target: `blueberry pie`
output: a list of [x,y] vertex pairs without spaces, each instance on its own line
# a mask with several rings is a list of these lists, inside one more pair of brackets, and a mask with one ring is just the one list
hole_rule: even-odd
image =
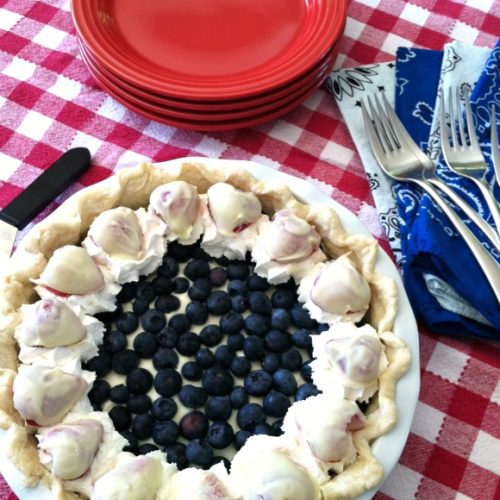
[[56,498],[127,499],[318,499],[354,497],[375,486],[382,479],[383,469],[372,454],[371,443],[394,426],[398,415],[394,398],[396,382],[408,368],[411,359],[406,344],[391,331],[398,307],[396,283],[374,269],[378,246],[374,238],[346,232],[333,208],[301,204],[284,184],[260,181],[240,168],[211,166],[187,158],[165,169],[147,163],[123,171],[72,196],[26,236],[12,258],[10,271],[3,279],[0,300],[0,425],[7,430],[7,455],[24,474],[28,485],[45,484]]

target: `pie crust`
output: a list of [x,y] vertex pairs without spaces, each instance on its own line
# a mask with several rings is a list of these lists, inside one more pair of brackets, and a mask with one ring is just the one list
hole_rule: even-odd
[[410,353],[405,343],[391,331],[398,308],[398,291],[395,281],[374,270],[379,246],[374,238],[359,234],[351,234],[345,231],[334,209],[321,205],[304,205],[297,200],[286,185],[261,181],[240,168],[215,168],[188,158],[166,169],[146,163],[119,171],[108,179],[77,192],[29,232],[13,254],[7,274],[1,277],[0,308],[0,427],[7,431],[7,456],[26,477],[26,486],[34,486],[41,482],[51,488],[54,498],[82,498],[75,494],[64,490],[62,482],[52,476],[39,460],[36,440],[14,408],[12,386],[19,365],[17,344],[14,338],[14,331],[20,320],[20,306],[38,300],[33,281],[39,277],[53,252],[64,245],[81,243],[91,223],[102,211],[121,206],[135,209],[148,206],[150,193],[158,186],[176,180],[183,180],[196,186],[201,195],[215,182],[226,182],[244,191],[251,192],[258,196],[264,211],[268,215],[285,208],[309,222],[321,236],[323,250],[330,258],[336,258],[348,252],[360,273],[368,280],[372,295],[370,307],[365,318],[377,331],[384,346],[389,365],[379,377],[379,388],[366,413],[366,426],[353,433],[353,441],[358,453],[356,461],[320,488],[324,499],[354,497],[377,485],[383,477],[383,470],[371,452],[370,442],[386,433],[395,425],[397,418],[395,399],[396,382],[410,366]]

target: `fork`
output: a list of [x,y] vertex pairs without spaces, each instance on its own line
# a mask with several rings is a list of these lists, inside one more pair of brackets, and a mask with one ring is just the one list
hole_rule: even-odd
[[[453,172],[468,178],[476,183],[487,203],[492,215],[496,228],[496,232],[500,235],[500,212],[485,177],[488,167],[482,152],[475,132],[469,98],[467,89],[464,93],[465,125],[460,115],[460,98],[458,90],[455,94],[457,100],[454,107],[451,87],[448,91],[448,110],[451,132],[451,144],[447,125],[444,98],[444,92],[440,94],[441,103],[440,126],[440,135],[443,155],[447,164]],[[458,135],[455,125],[458,121]],[[466,139],[467,135],[469,139],[469,146]]]
[[496,120],[496,114],[495,107],[493,104],[491,107],[491,156],[494,168],[495,176],[498,186],[500,186],[500,157],[498,137],[497,133]]
[[498,265],[474,235],[422,174],[428,167],[429,159],[418,147],[409,135],[388,102],[383,92],[382,97],[384,104],[384,111],[379,100],[375,95],[376,110],[369,96],[367,99],[370,112],[362,100],[361,107],[366,131],[374,156],[384,173],[396,181],[411,182],[421,187],[441,209],[465,241],[485,275],[498,301],[500,302],[500,271]]

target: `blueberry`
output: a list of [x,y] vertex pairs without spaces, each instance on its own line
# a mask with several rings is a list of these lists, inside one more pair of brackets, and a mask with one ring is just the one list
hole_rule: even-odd
[[210,269],[208,262],[198,259],[193,259],[185,266],[184,271],[184,275],[192,281],[193,281],[197,278],[207,277],[209,275]]
[[108,327],[112,322],[114,322],[123,311],[123,310],[120,304],[118,304],[116,308],[112,311],[107,311],[95,314],[94,316]]
[[157,451],[158,451],[158,447],[155,445],[151,443],[144,443],[138,446],[138,454],[141,455],[145,455],[152,452]]
[[317,324],[316,321],[311,318],[307,310],[301,305],[303,304],[295,303],[290,310],[290,314],[293,322],[298,328],[313,329],[315,328]]
[[250,290],[259,291],[264,291],[268,290],[270,286],[267,280],[264,278],[254,273],[249,276],[247,280],[248,287]]
[[295,395],[295,399],[296,401],[300,401],[308,398],[308,397],[318,395],[320,392],[317,388],[313,383],[305,383],[298,388]]
[[194,361],[188,361],[183,365],[181,369],[181,373],[184,378],[188,380],[193,381],[201,380],[202,375],[203,371],[202,367]]
[[227,278],[227,272],[224,268],[220,267],[216,267],[212,269],[211,270],[208,277],[212,285],[217,287],[221,286],[226,282]]
[[220,422],[214,422],[209,428],[207,434],[206,439],[211,446],[216,449],[223,449],[229,446],[232,442],[234,437],[234,433],[232,427],[226,422],[218,421]]
[[331,326],[326,323],[320,323],[322,324],[318,324],[318,325],[316,328],[316,333],[319,334],[325,331],[329,330],[330,327]]
[[308,349],[312,347],[312,343],[311,334],[310,330],[304,329],[298,329],[292,334],[291,338],[292,344],[297,347],[303,349]]
[[268,394],[267,394],[263,401],[263,408],[265,413],[270,416],[279,418],[284,417],[290,405],[290,401],[288,397],[280,392],[272,391]]
[[273,374],[273,381],[275,389],[280,392],[288,396],[294,395],[297,389],[297,383],[293,374],[293,373],[285,369],[281,368]]
[[117,319],[115,323],[116,328],[120,331],[125,334],[129,334],[133,332],[137,329],[138,325],[138,318],[134,313],[130,312],[123,312]]
[[154,442],[159,445],[166,446],[171,445],[175,443],[179,435],[179,428],[177,424],[171,420],[166,421],[161,421],[153,423],[152,433],[152,437]]
[[139,297],[132,302],[132,307],[133,313],[139,316],[146,312],[149,308],[149,301],[143,297]]
[[180,294],[184,293],[188,290],[189,286],[189,280],[183,277],[178,277],[174,279],[174,292],[178,294]]
[[144,414],[140,414],[135,416],[132,422],[131,429],[135,436],[140,440],[147,439],[151,437],[154,421],[150,414],[146,413]]
[[267,353],[262,361],[262,368],[268,372],[272,374],[277,371],[280,367],[280,361],[278,355],[274,353]]
[[286,309],[281,308],[277,308],[272,310],[271,317],[271,324],[272,328],[284,331],[288,329],[291,324],[291,320],[290,315]]
[[246,297],[241,295],[237,295],[232,297],[231,298],[231,303],[233,311],[239,313],[245,312],[248,306],[248,301]]
[[225,267],[227,267],[230,263],[231,262],[229,258],[223,255],[223,256],[220,257],[215,259],[218,265]]
[[296,298],[294,293],[292,290],[285,288],[281,288],[274,291],[271,297],[272,304],[275,308],[279,308],[290,309],[294,305]]
[[138,453],[139,445],[139,441],[135,435],[130,431],[125,430],[119,433],[128,441],[128,445],[126,445],[123,449],[123,451],[125,451],[133,453]]
[[149,332],[153,333],[157,333],[161,331],[165,327],[166,323],[165,315],[161,312],[155,309],[152,309],[145,312],[140,318],[140,322],[143,329]]
[[92,387],[88,394],[88,396],[91,402],[97,405],[100,405],[107,401],[109,397],[111,389],[110,384],[106,380],[100,379],[96,379],[93,383]]
[[138,367],[140,361],[139,357],[135,351],[127,349],[118,353],[113,356],[111,364],[113,369],[116,373],[124,375],[128,373],[132,370]]
[[176,464],[179,471],[189,467],[189,460],[186,458],[185,453],[186,445],[178,442],[171,445],[165,446],[165,451],[167,458],[168,463]]
[[132,394],[145,394],[152,388],[153,382],[153,377],[150,372],[143,368],[136,368],[127,374],[126,381],[127,387]]
[[227,368],[231,365],[232,360],[234,356],[234,352],[226,345],[221,345],[216,348],[215,353],[215,357],[218,365],[222,367]]
[[296,348],[292,347],[284,351],[280,356],[280,361],[282,368],[292,371],[298,371],[302,365],[303,361],[302,356]]
[[197,301],[193,301],[186,305],[186,314],[192,324],[201,325],[205,324],[208,318],[208,310],[206,305],[201,302]]
[[165,255],[163,259],[163,263],[157,268],[157,274],[164,277],[169,278],[174,278],[178,273],[179,269],[179,265],[177,261],[171,256]]
[[237,450],[241,449],[248,439],[248,438],[252,436],[252,432],[240,430],[235,433],[233,443],[234,445],[236,450]]
[[210,347],[217,345],[222,339],[222,334],[221,330],[219,326],[213,324],[209,324],[202,328],[199,334],[200,340],[205,346]]
[[191,462],[196,465],[204,467],[208,467],[213,459],[213,449],[211,445],[207,442],[203,440],[198,439],[194,439],[186,445],[186,458]]
[[114,366],[113,364],[115,357],[123,353],[120,352],[111,357],[111,354],[106,352],[101,352],[99,355],[95,356],[86,362],[84,366],[85,369],[96,373],[97,377],[103,377],[109,373]]
[[206,348],[202,348],[196,353],[195,358],[196,363],[200,365],[204,370],[214,365],[216,361],[216,358],[213,352]]
[[233,408],[238,409],[242,407],[249,402],[249,397],[243,386],[236,386],[231,392],[229,396],[230,401]]
[[164,329],[157,334],[158,343],[160,347],[167,347],[171,348],[176,346],[178,337],[177,333],[174,329],[169,327],[165,327]]
[[262,396],[268,393],[272,387],[273,383],[273,379],[271,375],[264,370],[256,370],[250,372],[245,378],[244,383],[244,387],[248,394],[254,396]]
[[143,281],[138,283],[136,294],[136,298],[141,298],[146,299],[149,303],[153,301],[156,295],[151,283],[150,283],[146,281]]
[[104,347],[106,351],[112,354],[125,350],[127,346],[127,340],[126,335],[116,330],[112,330],[104,336],[103,343]]
[[211,292],[212,290],[212,286],[208,278],[198,278],[194,280],[194,281],[192,286],[188,289],[188,295],[191,300],[201,301],[205,301]]
[[156,336],[152,333],[148,332],[141,332],[134,338],[133,345],[135,351],[141,358],[145,359],[149,359],[153,357],[157,350],[158,346],[158,340]]
[[199,335],[192,332],[188,332],[183,334],[178,337],[177,346],[177,351],[181,354],[186,356],[190,356],[195,354],[199,350],[201,343]]
[[238,410],[237,415],[237,423],[240,429],[248,431],[253,431],[256,425],[265,422],[266,418],[265,414],[263,410],[262,406],[256,403],[248,403]]
[[205,407],[205,413],[208,418],[213,421],[224,421],[229,419],[232,412],[232,408],[230,399],[226,396],[215,396],[207,400]]
[[272,433],[272,429],[270,425],[266,422],[262,423],[255,426],[254,431],[254,435],[271,435]]
[[129,391],[125,385],[123,384],[119,384],[119,385],[112,387],[109,394],[109,399],[113,402],[119,404],[126,403],[129,398]]
[[198,259],[209,261],[213,258],[202,248],[197,244],[194,247],[192,254],[193,258]]
[[233,279],[246,280],[249,275],[249,268],[247,264],[243,262],[233,262],[227,266],[227,274],[229,278],[233,280]]
[[266,335],[264,341],[265,346],[268,351],[276,353],[285,351],[290,345],[290,336],[287,332],[279,330],[270,330]]
[[137,282],[128,282],[123,285],[121,289],[116,298],[118,303],[124,304],[131,301],[135,296],[137,289]]
[[250,372],[251,368],[251,363],[246,357],[242,356],[237,357],[233,358],[230,365],[230,369],[234,376],[239,377],[244,377]]
[[219,323],[222,333],[226,335],[232,335],[238,333],[243,329],[244,325],[244,320],[241,314],[234,311],[230,311],[221,317]]
[[237,279],[234,279],[229,281],[227,288],[227,290],[230,296],[233,297],[241,295],[242,296],[246,296],[248,292],[248,285],[246,281]]
[[185,384],[181,389],[179,393],[179,398],[181,402],[185,407],[190,408],[199,408],[205,405],[207,400],[208,396],[207,392],[203,388],[195,386],[189,384]]
[[171,317],[168,323],[169,327],[176,331],[177,334],[181,334],[187,332],[191,326],[191,323],[188,317],[184,313],[180,313]]
[[153,365],[156,370],[160,370],[166,368],[176,368],[178,364],[179,360],[178,356],[175,350],[171,348],[162,348],[155,353],[153,357]]
[[209,423],[207,417],[201,412],[197,410],[194,410],[185,414],[180,421],[179,426],[180,434],[185,438],[189,440],[199,438],[203,438],[206,434],[208,429]]
[[266,334],[270,327],[270,318],[258,313],[250,313],[245,319],[245,328],[248,334],[252,335],[263,336]]
[[114,427],[118,432],[126,430],[129,428],[132,422],[132,418],[130,412],[124,406],[120,406],[116,405],[109,412],[109,416],[113,423]]
[[172,257],[178,262],[187,262],[191,257],[193,250],[193,245],[183,245],[176,241],[168,243],[167,255]]
[[156,295],[167,295],[173,292],[174,288],[173,281],[169,278],[160,275],[153,279],[151,283]]
[[153,402],[151,409],[151,415],[158,421],[165,421],[169,420],[173,418],[177,412],[177,405],[175,401],[169,397],[160,397]]
[[216,366],[208,369],[203,373],[202,380],[203,388],[212,396],[217,396],[226,395],[230,393],[233,387],[234,381],[232,376],[228,370]]
[[129,399],[127,403],[127,408],[131,413],[138,414],[147,413],[151,408],[152,404],[151,399],[148,395],[144,394],[132,394]]
[[159,295],[155,301],[155,309],[161,313],[165,313],[172,312],[178,310],[181,304],[180,300],[177,296],[173,295]]
[[239,334],[234,334],[230,336],[229,336],[227,340],[227,344],[226,345],[234,352],[238,351],[243,349],[244,341],[245,337],[243,335]]
[[270,300],[264,292],[260,291],[253,291],[248,294],[248,301],[250,310],[254,313],[258,313],[266,316],[270,316],[272,312],[272,305]]
[[281,418],[277,420],[271,425],[271,435],[275,436],[279,436],[284,433],[283,432],[282,428],[283,422],[283,418]]
[[171,368],[167,368],[158,371],[154,378],[154,387],[158,394],[162,396],[172,396],[176,394],[180,391],[182,384],[182,378],[180,374],[175,370]]
[[230,311],[231,307],[231,300],[229,295],[224,291],[220,290],[216,290],[211,293],[208,297],[206,302],[208,310],[211,314],[222,315]]
[[300,369],[300,371],[301,375],[305,382],[312,382],[312,369],[310,364],[312,360],[305,362]]
[[250,336],[245,338],[243,346],[243,351],[247,359],[251,361],[262,360],[265,354],[265,350],[264,341],[262,338],[255,336]]

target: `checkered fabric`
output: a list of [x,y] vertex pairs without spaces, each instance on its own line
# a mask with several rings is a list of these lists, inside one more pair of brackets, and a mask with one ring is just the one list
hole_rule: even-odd
[[[35,220],[40,220],[75,191],[109,176],[117,166],[131,165],[143,160],[161,161],[189,155],[252,160],[311,181],[355,213],[388,250],[386,240],[378,220],[362,165],[335,102],[325,91],[319,90],[298,108],[277,120],[257,127],[222,133],[201,133],[181,130],[149,121],[126,109],[111,98],[96,85],[78,54],[77,42],[68,0],[0,0],[0,206],[4,206],[65,150],[73,146],[87,146],[93,154],[93,167]],[[500,498],[500,345],[489,342],[438,337],[420,328],[422,388],[409,439],[399,462],[377,495],[377,499],[431,499]],[[393,59],[397,46],[412,46],[436,49],[455,39],[478,45],[493,46],[500,31],[500,2],[496,0],[353,0],[349,3],[346,30],[341,43],[337,68]],[[0,478],[0,498],[11,500],[17,498]]]

